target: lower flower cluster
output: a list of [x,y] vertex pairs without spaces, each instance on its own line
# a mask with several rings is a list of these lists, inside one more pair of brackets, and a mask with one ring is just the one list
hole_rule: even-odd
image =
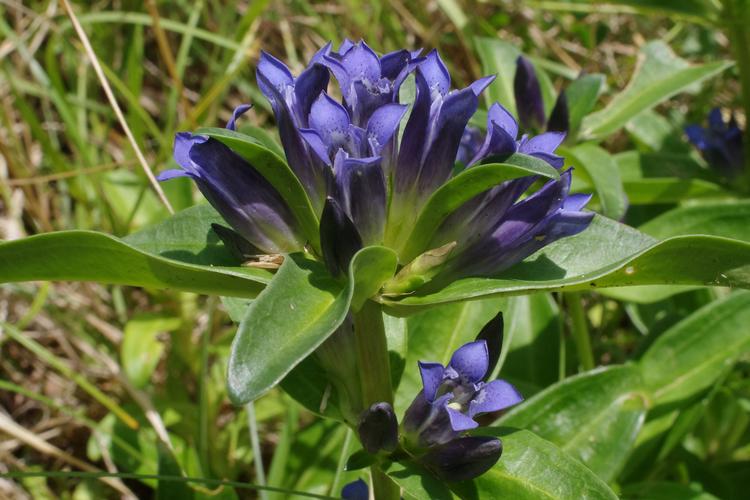
[[[433,362],[419,362],[423,387],[406,411],[400,426],[392,406],[386,402],[380,402],[372,405],[361,414],[358,427],[359,438],[367,454],[392,460],[406,460],[416,462],[444,481],[461,481],[474,478],[484,473],[495,464],[502,454],[502,441],[496,437],[466,434],[481,425],[476,419],[483,414],[491,414],[508,408],[521,402],[523,398],[511,384],[501,379],[488,381],[498,360],[501,342],[494,342],[492,338],[502,334],[502,316],[498,315],[494,320],[488,323],[475,341],[467,343],[456,350],[447,366]],[[355,492],[362,486],[351,485],[350,491]]]

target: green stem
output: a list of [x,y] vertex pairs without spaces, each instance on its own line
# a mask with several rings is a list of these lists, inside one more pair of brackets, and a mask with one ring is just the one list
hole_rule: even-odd
[[374,403],[383,402],[393,403],[393,394],[390,376],[390,369],[387,342],[381,308],[375,302],[367,301],[358,313],[353,314],[357,353],[363,401],[363,407],[367,408]]
[[[740,78],[742,103],[746,117],[750,117],[750,34],[747,30],[747,21],[750,21],[750,0],[726,0],[724,4],[724,17],[728,33],[735,56]],[[745,172],[743,176],[743,188],[750,189],[750,141],[750,126],[746,123],[743,134]]]
[[579,361],[584,372],[593,369],[595,365],[588,326],[582,303],[582,298],[580,293],[576,292],[566,294],[567,307],[572,321],[572,332],[577,351]]
[[[390,375],[390,368],[387,342],[381,307],[373,301],[367,301],[361,309],[353,315],[357,354],[360,376],[363,408],[367,408],[374,403],[383,402],[393,403],[393,393]],[[371,468],[372,483],[375,498],[379,500],[400,500],[400,488],[374,464]]]

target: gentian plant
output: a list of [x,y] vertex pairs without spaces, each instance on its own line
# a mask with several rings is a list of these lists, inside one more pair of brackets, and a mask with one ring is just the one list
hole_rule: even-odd
[[[488,112],[486,137],[463,171],[454,173],[454,164],[467,123],[478,108],[480,94],[495,77],[487,76],[460,90],[454,90],[445,64],[434,50],[423,56],[402,50],[380,57],[363,42],[346,42],[335,52],[329,45],[317,52],[301,75],[295,77],[281,61],[263,52],[257,71],[258,85],[274,110],[288,164],[310,202],[319,237],[313,239],[277,189],[223,137],[236,137],[236,121],[250,106],[238,107],[226,127],[232,134],[222,135],[179,133],[175,140],[174,157],[181,169],[162,173],[161,180],[188,175],[233,230],[237,246],[257,249],[258,255],[302,252],[303,258],[322,261],[334,279],[347,273],[357,252],[374,245],[393,256],[396,274],[367,291],[392,297],[415,292],[434,281],[441,285],[466,276],[491,276],[506,270],[552,242],[585,230],[594,213],[582,211],[590,196],[570,194],[571,170],[561,171],[565,160],[554,152],[564,138],[563,132],[548,132],[532,137],[519,135],[518,122],[497,102]],[[458,434],[476,426],[473,416],[506,408],[521,399],[504,381],[482,382],[489,368],[486,341],[478,341],[458,349],[446,368],[438,364],[420,365],[425,386],[404,418],[406,441],[416,448],[440,446],[424,455],[432,470],[459,451],[471,455],[476,446],[498,459],[500,448],[476,438],[457,438]],[[382,321],[372,320],[381,314],[377,302],[366,296],[363,304],[351,308],[352,321],[345,321],[316,356],[331,379],[359,377],[361,388],[335,382],[344,421],[359,422],[364,411],[379,415],[392,400]],[[479,168],[508,171],[436,218],[431,203],[437,193]],[[246,373],[245,361],[235,357],[230,368],[230,390],[238,403],[249,399],[240,389],[252,381],[235,379],[233,373]],[[416,94],[410,105],[400,103],[399,90],[411,76]],[[481,467],[468,469],[456,477],[467,480],[493,465],[495,460],[484,460]],[[332,357],[356,357],[351,340],[358,342],[360,354],[373,359],[335,363]],[[343,103],[330,96],[329,72],[334,75]],[[241,336],[236,337],[234,352],[244,349]],[[359,373],[339,373],[343,363]],[[378,448],[362,442],[371,453]]]
[[[353,499],[440,498],[617,498],[610,485],[650,477],[664,462],[650,461],[648,447],[661,457],[703,452],[694,437],[683,439],[699,412],[710,408],[731,362],[747,347],[748,294],[731,290],[750,287],[750,245],[736,204],[692,205],[691,193],[727,196],[722,186],[669,170],[696,162],[685,154],[658,150],[659,141],[649,133],[665,124],[650,111],[659,103],[730,66],[724,60],[696,66],[674,56],[661,41],[642,46],[631,83],[593,114],[605,77],[521,56],[517,47],[497,39],[474,38],[485,76],[466,85],[455,84],[439,52],[403,49],[381,55],[362,41],[322,46],[298,73],[264,51],[254,67],[257,87],[270,105],[280,142],[246,123],[251,104],[237,106],[225,125],[177,133],[173,146],[174,163],[159,175],[168,187],[191,180],[207,201],[123,238],[90,231],[60,231],[0,244],[0,278],[5,282],[32,280],[81,280],[219,295],[238,328],[230,349],[202,336],[201,377],[207,380],[209,352],[226,373],[226,386],[210,398],[201,384],[199,399],[214,404],[201,410],[200,473],[232,478],[210,460],[208,414],[234,417],[224,397],[254,416],[253,401],[277,387],[318,417],[312,429],[334,428],[345,445],[337,462],[321,455],[319,462],[343,464],[325,491]],[[743,162],[739,127],[712,112],[709,129],[691,127],[686,132],[708,161],[729,172]],[[617,350],[641,353],[631,363],[601,356],[601,343],[616,339],[627,320],[637,325],[645,342]],[[290,414],[268,484],[276,488],[284,462],[308,460],[295,456],[296,413]],[[640,148],[610,154],[604,147],[628,141],[604,141],[623,128]],[[304,443],[308,455],[337,442],[322,434]],[[179,462],[169,446],[159,447],[158,468],[169,468]],[[648,221],[639,230],[624,224],[634,206],[633,214]],[[728,432],[736,440],[748,423],[743,415]],[[729,287],[720,299],[695,287]],[[253,438],[253,461],[261,465],[264,452]],[[571,81],[561,91],[549,68]],[[233,427],[232,447],[245,428]],[[192,430],[186,411],[179,425]],[[235,468],[234,447],[226,460]]]

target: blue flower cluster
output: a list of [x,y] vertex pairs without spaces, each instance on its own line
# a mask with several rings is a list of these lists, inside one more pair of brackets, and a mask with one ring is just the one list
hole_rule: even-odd
[[467,432],[480,426],[476,419],[485,414],[492,414],[520,403],[524,399],[511,384],[503,380],[488,380],[499,358],[502,333],[502,315],[498,315],[484,327],[477,339],[462,346],[454,352],[447,366],[433,362],[419,362],[423,387],[406,411],[399,428],[392,406],[384,402],[376,403],[362,413],[358,427],[359,436],[365,450],[372,455],[382,454],[394,458],[402,455],[416,461],[444,480],[459,481],[479,476],[495,464],[502,452],[502,443],[497,437],[466,435]]
[[719,108],[713,108],[708,115],[708,127],[704,127],[694,124],[686,127],[685,132],[690,142],[696,146],[710,166],[714,167],[724,177],[731,179],[740,175],[744,167],[744,155],[742,139],[742,132],[733,116],[730,116],[729,121],[725,121]]
[[[517,121],[499,104],[492,105],[488,113],[487,132],[481,144],[472,149],[464,137],[468,122],[478,108],[480,94],[495,78],[486,76],[463,89],[451,89],[451,78],[438,53],[401,50],[378,56],[366,43],[346,41],[335,51],[329,43],[314,55],[305,70],[297,77],[279,60],[263,52],[257,67],[257,85],[272,105],[288,165],[301,182],[320,221],[321,257],[334,275],[345,269],[351,256],[364,245],[384,245],[396,250],[404,266],[415,256],[405,254],[403,247],[414,229],[415,219],[432,193],[451,178],[462,141],[467,169],[485,162],[498,162],[517,152],[536,157],[562,170],[564,160],[554,152],[564,138],[563,132],[547,132],[534,137],[520,136]],[[539,178],[532,176],[503,182],[467,202],[442,223],[423,252],[456,242],[438,271],[451,279],[472,275],[489,276],[504,270],[555,240],[578,233],[587,227],[594,214],[581,211],[589,197],[569,194],[571,178],[569,170],[532,193],[528,192]],[[162,173],[161,180],[188,175],[234,230],[260,253],[275,254],[304,250],[307,242],[299,222],[278,192],[243,157],[213,138],[181,132],[175,139],[174,157],[180,168]],[[413,102],[401,103],[401,90],[407,81],[415,88]],[[238,107],[226,127],[234,131],[237,118],[250,106]],[[339,88],[328,89],[332,74]]]

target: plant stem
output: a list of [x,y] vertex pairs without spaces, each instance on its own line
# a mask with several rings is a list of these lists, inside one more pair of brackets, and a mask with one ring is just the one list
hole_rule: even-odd
[[593,369],[595,365],[588,326],[582,303],[581,293],[575,292],[565,294],[568,311],[571,317],[572,323],[572,332],[577,351],[579,362],[584,372]]
[[[750,20],[750,13],[747,12],[750,7],[750,0],[724,0],[724,21],[731,43],[731,47],[734,53],[740,77],[742,103],[747,121],[750,116],[750,35],[747,31],[746,21]],[[750,126],[747,122],[744,127],[743,138],[745,171],[743,177],[744,184],[742,187],[746,189],[750,188]]]
[[[260,447],[260,443],[254,406],[254,402],[252,401],[245,405],[248,418],[248,424],[251,441],[251,445],[253,453],[253,460],[256,476],[256,483],[264,487],[266,483],[261,451]],[[259,499],[263,500],[267,499],[267,492],[262,490],[258,492]]]
[[390,369],[387,343],[381,309],[379,305],[371,301],[367,301],[359,312],[353,314],[357,353],[360,375],[362,396],[364,409],[375,403],[382,402],[393,403],[393,394],[390,376]]
[[[367,301],[359,311],[353,314],[357,355],[360,375],[363,409],[367,408],[374,403],[383,402],[393,403],[393,393],[390,375],[390,368],[387,343],[381,307],[372,301]],[[375,498],[379,500],[400,500],[400,488],[374,464],[371,468],[372,484]]]

